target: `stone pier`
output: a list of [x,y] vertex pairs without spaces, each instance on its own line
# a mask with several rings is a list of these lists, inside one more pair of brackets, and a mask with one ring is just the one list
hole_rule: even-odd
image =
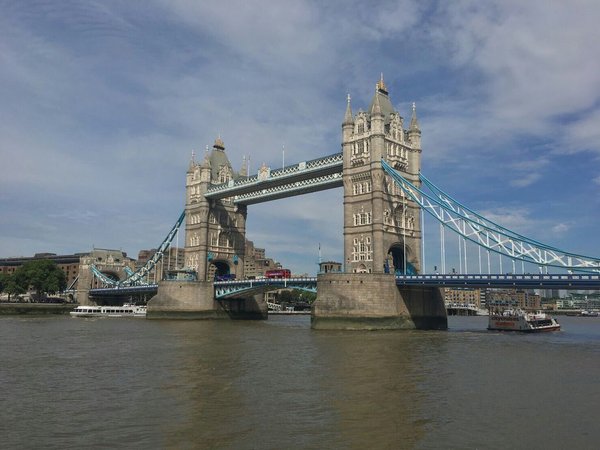
[[158,294],[148,301],[147,318],[152,319],[253,319],[261,320],[267,319],[267,306],[260,294],[247,298],[243,298],[216,300],[214,296],[214,287],[212,282],[197,281],[169,280],[160,282],[158,286]]
[[386,329],[447,329],[447,317],[442,295],[438,288],[409,287],[400,289],[396,286],[394,276],[389,274],[327,273],[318,275],[317,284],[317,299],[312,308],[311,325],[313,329],[373,330]]

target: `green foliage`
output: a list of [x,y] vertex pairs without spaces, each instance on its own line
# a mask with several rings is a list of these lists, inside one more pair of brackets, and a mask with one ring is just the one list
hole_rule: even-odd
[[66,288],[66,278],[64,273],[52,260],[34,260],[26,263],[17,270],[14,275],[15,282],[19,288],[24,289],[24,293],[30,287],[34,289],[39,297],[42,293],[54,294],[63,290]]
[[278,295],[278,299],[279,303],[287,303],[291,304],[300,303],[308,303],[312,304],[316,299],[316,294],[314,293],[298,289],[293,289],[291,290],[285,290],[281,291]]
[[6,273],[2,272],[0,272],[0,293],[5,291],[6,288],[8,284],[10,277],[10,275]]
[[0,292],[6,292],[9,296],[16,295],[22,294],[26,292],[27,288],[21,286],[18,282],[16,274],[8,274],[2,273],[0,276]]

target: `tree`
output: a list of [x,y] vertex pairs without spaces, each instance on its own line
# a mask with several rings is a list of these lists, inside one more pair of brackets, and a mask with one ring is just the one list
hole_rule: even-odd
[[0,293],[4,292],[8,284],[8,283],[10,276],[8,273],[0,272]]
[[0,291],[8,293],[9,302],[12,295],[17,295],[25,293],[27,289],[20,286],[20,285],[17,281],[17,277],[13,274],[1,274],[0,281]]
[[36,297],[39,298],[45,293],[54,294],[65,289],[67,284],[64,272],[58,267],[54,261],[43,259],[30,261],[19,268],[15,273],[16,284],[20,287],[26,290],[31,287],[36,291]]

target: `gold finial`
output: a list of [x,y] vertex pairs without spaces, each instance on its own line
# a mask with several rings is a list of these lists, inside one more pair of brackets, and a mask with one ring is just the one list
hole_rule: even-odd
[[219,137],[215,140],[214,147],[223,150],[224,148],[224,143],[219,134]]
[[377,90],[379,90],[387,92],[383,76],[383,73],[381,73],[380,78],[376,86],[377,88]]

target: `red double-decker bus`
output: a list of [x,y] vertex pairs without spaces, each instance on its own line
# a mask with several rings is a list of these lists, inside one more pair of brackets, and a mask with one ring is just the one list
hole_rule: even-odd
[[268,278],[290,278],[291,274],[290,270],[286,269],[274,269],[272,270],[267,270],[265,273],[265,277]]

